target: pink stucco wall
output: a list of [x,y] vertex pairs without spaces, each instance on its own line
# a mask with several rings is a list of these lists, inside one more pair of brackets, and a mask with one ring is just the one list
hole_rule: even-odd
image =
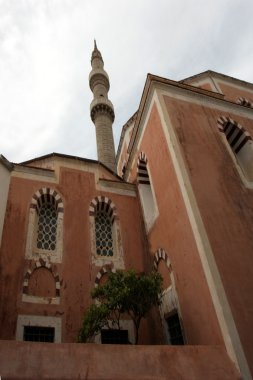
[[127,346],[84,344],[59,344],[6,341],[0,341],[0,374],[3,379],[49,379],[53,380],[60,379],[92,379],[97,380],[104,379],[113,380],[120,379],[145,380],[149,379],[192,380],[239,380],[240,376],[227,355],[225,349],[219,346]]
[[252,136],[253,132],[252,120],[242,116],[236,107],[233,112],[223,112],[219,110],[166,97],[165,102],[180,143],[183,148],[183,152],[192,186],[219,272],[240,338],[252,373],[253,373],[253,348],[252,341],[249,337],[253,321],[253,303],[251,295],[253,291],[252,266],[252,255],[253,245],[252,234],[253,196],[252,189],[247,188],[242,181],[218,127],[217,121],[220,116],[229,116],[242,125]]
[[[94,287],[97,274],[102,267],[91,264],[91,239],[89,227],[89,209],[90,203],[95,196],[104,195],[111,199],[116,206],[120,227],[125,267],[130,268],[134,267],[139,272],[143,271],[145,264],[143,234],[140,212],[137,199],[133,196],[129,196],[115,193],[97,190],[94,171],[91,165],[90,172],[63,167],[60,170],[59,183],[50,183],[23,178],[12,177],[11,182],[1,248],[0,253],[0,339],[15,339],[17,320],[18,315],[57,316],[61,316],[62,322],[62,342],[68,343],[76,342],[79,330],[81,326],[84,313],[91,302],[90,292]],[[64,205],[63,248],[62,263],[53,263],[55,270],[59,275],[61,287],[61,297],[59,305],[22,302],[22,291],[24,276],[30,263],[25,257],[25,252],[29,215],[29,207],[33,194],[39,189],[44,187],[54,188],[61,195]],[[40,284],[44,293],[50,289],[48,278],[40,271]],[[141,333],[141,343],[153,343],[148,331],[144,329]],[[34,294],[35,289],[32,285],[33,279],[31,277],[31,285],[30,294]],[[99,177],[106,177],[107,172],[101,170]],[[41,294],[37,287],[37,295]]]
[[[154,254],[158,248],[163,248],[167,253],[170,260],[175,280],[175,285],[178,295],[186,340],[188,344],[196,345],[207,344],[214,345],[223,343],[220,330],[201,263],[190,223],[170,155],[164,135],[160,118],[158,112],[157,108],[154,104],[140,146],[140,151],[145,152],[148,162],[149,172],[156,198],[159,214],[148,234],[151,261],[154,261]],[[136,174],[133,170],[131,181]],[[164,285],[168,282],[164,275]],[[157,330],[159,326],[157,322]]]

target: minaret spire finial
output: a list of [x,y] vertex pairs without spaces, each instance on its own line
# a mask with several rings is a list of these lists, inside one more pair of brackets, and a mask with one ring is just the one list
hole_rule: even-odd
[[92,53],[91,61],[92,63],[93,59],[97,58],[101,60],[101,61],[103,65],[103,59],[101,54],[97,47],[96,40],[95,38],[94,41],[94,49]]

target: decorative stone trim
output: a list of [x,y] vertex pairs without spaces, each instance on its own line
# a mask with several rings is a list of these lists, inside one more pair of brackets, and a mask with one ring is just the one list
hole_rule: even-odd
[[237,99],[237,103],[241,105],[246,107],[253,108],[253,103],[251,101],[244,97],[240,97]]
[[90,115],[93,122],[95,123],[95,119],[97,114],[99,114],[108,115],[111,119],[112,123],[114,122],[115,116],[114,111],[111,106],[110,106],[107,104],[101,102],[101,103],[94,105],[91,109]]
[[97,274],[97,275],[95,279],[95,287],[98,287],[100,281],[104,274],[105,275],[107,273],[111,272],[115,273],[116,271],[113,267],[112,269],[112,265],[105,265],[105,266],[101,268]]
[[58,213],[63,213],[64,209],[62,200],[60,196],[57,192],[56,190],[48,188],[41,188],[33,195],[31,205],[30,203],[30,208],[32,208],[36,209],[37,213],[38,213],[39,208],[41,207],[43,203],[49,203],[53,205],[56,209]]
[[232,119],[233,118],[221,116],[218,120],[218,123],[220,132],[224,133],[229,144],[231,148],[235,154],[239,153],[239,152],[247,142],[248,140],[252,140],[252,139],[249,133],[237,122]]
[[115,204],[108,198],[104,196],[100,196],[96,197],[91,201],[89,209],[89,215],[91,216],[95,216],[97,211],[103,211],[110,217],[112,225],[114,221],[114,220],[118,218]]
[[163,248],[159,248],[155,253],[154,258],[154,263],[153,261],[154,269],[156,270],[158,269],[158,265],[160,260],[164,260],[169,270],[170,275],[172,271],[172,267],[170,261],[166,252]]
[[60,297],[60,279],[58,274],[56,271],[49,262],[44,261],[41,257],[39,260],[35,261],[32,262],[30,267],[26,272],[24,276],[23,287],[23,295],[27,295],[28,293],[29,279],[30,281],[31,276],[36,269],[41,268],[45,268],[49,270],[52,274],[54,278],[55,282],[56,297]]
[[138,184],[146,184],[150,185],[149,174],[148,175],[147,164],[147,158],[145,154],[146,153],[141,152],[138,158],[137,167],[137,180]]

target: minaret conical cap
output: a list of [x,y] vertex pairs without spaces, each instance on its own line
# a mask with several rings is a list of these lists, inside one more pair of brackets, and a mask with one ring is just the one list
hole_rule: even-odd
[[91,61],[91,63],[94,58],[98,58],[102,60],[103,63],[103,59],[101,54],[97,47],[96,41],[94,38],[94,49],[92,53]]

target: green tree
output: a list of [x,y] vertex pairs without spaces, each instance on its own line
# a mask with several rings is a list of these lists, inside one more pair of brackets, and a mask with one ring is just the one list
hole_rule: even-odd
[[140,321],[146,317],[152,307],[160,304],[160,296],[162,289],[162,278],[160,274],[156,272],[138,274],[132,269],[127,271],[117,271],[116,273],[110,272],[108,280],[105,284],[96,288],[92,292],[92,298],[98,302],[92,305],[84,315],[83,324],[79,334],[79,342],[87,342],[95,335],[99,333],[101,329],[106,326],[107,328],[120,329],[120,319],[122,319],[123,314],[127,314],[133,321],[135,329],[135,344],[138,344]]

